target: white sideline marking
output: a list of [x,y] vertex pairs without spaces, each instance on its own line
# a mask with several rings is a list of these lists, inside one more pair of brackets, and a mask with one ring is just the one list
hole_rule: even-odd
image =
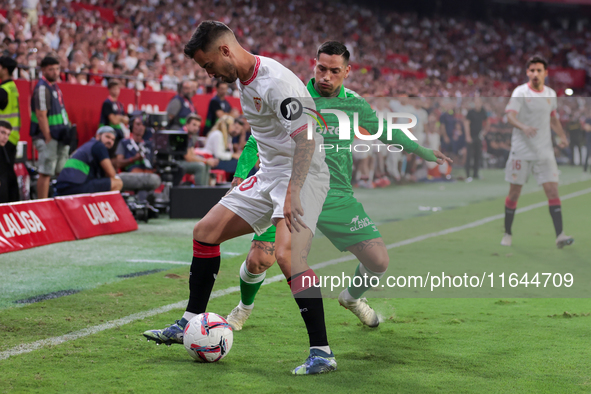
[[153,260],[135,259],[128,259],[130,260],[126,260],[126,262],[134,262],[139,263],[143,262],[148,263],[161,263],[172,264],[185,265],[189,265],[192,263],[178,261],[158,260]]
[[[176,309],[181,309],[185,307],[188,300],[175,303],[143,312],[134,314],[102,324],[77,331],[57,337],[48,338],[27,344],[22,344],[3,352],[0,352],[0,361],[10,357],[34,351],[49,345],[58,345],[62,343],[98,333],[105,330],[115,328],[132,322]],[[478,226],[503,218],[505,214],[498,214],[470,223],[436,232],[415,237],[410,239],[387,245],[387,249],[390,249],[422,241],[430,238],[453,233]],[[356,259],[354,255],[349,255],[340,258],[334,259],[314,265],[310,268],[317,269]],[[212,292],[210,299],[218,298],[239,291],[239,286],[236,286]],[[517,209],[516,213],[523,213],[541,207],[546,206],[548,202],[545,201]],[[591,187],[577,192],[571,193],[562,197],[561,200],[565,200],[591,193]],[[262,283],[265,285],[283,280],[284,276],[280,274],[267,279]],[[159,262],[179,264],[187,264],[187,263],[152,260],[148,261],[144,260],[137,260],[148,262]]]

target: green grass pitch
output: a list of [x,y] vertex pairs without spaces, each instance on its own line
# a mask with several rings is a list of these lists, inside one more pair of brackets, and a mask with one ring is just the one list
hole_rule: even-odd
[[[588,227],[591,216],[591,177],[580,175],[580,168],[562,168],[561,196],[574,195],[562,201],[565,231],[577,240],[569,249],[557,250],[553,243],[554,232],[546,204],[518,214],[515,219],[513,248],[500,247],[503,219],[496,219],[464,229],[391,248],[389,275],[423,275],[445,271],[449,275],[513,272],[573,272],[574,287],[535,289],[531,286],[436,289],[377,289],[368,293],[369,302],[384,319],[376,330],[364,327],[332,297],[324,300],[329,340],[338,362],[338,371],[324,376],[292,377],[289,371],[307,357],[307,335],[284,279],[261,287],[253,314],[242,331],[234,333],[234,344],[229,355],[217,364],[194,363],[182,346],[159,346],[146,342],[141,333],[149,328],[161,328],[181,317],[183,301],[188,297],[188,266],[191,256],[191,231],[195,221],[161,219],[142,224],[137,232],[47,246],[0,256],[0,328],[3,340],[0,345],[0,393],[161,393],[165,392],[348,393],[366,392],[403,393],[591,393],[591,360],[589,356],[591,232]],[[389,244],[464,225],[503,213],[503,200],[508,188],[500,172],[489,170],[482,181],[412,185],[381,190],[355,192]],[[251,241],[247,235],[222,246],[222,265],[208,310],[225,316],[238,303],[238,270]],[[325,238],[316,237],[310,257],[311,265],[343,257]],[[522,208],[546,201],[542,190],[530,181],[518,205]],[[318,275],[352,275],[357,262],[350,260],[316,270]],[[15,304],[18,300],[62,290],[77,290],[76,294],[30,304]],[[126,279],[118,276],[155,269],[164,271]],[[268,279],[281,273],[275,265],[267,274]],[[435,211],[419,210],[419,206],[442,207]]]

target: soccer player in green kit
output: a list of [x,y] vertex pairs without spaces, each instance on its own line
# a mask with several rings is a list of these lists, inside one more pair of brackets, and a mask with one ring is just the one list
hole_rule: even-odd
[[[317,225],[338,250],[352,252],[360,261],[354,276],[383,277],[389,263],[388,251],[378,229],[365,212],[363,206],[354,197],[351,183],[353,162],[351,150],[352,139],[341,140],[337,131],[338,119],[334,114],[323,114],[327,127],[322,131],[325,147],[331,146],[339,149],[326,149],[326,160],[330,173],[330,189],[319,216]],[[348,65],[349,53],[344,45],[336,41],[327,41],[318,48],[314,72],[316,76],[307,83],[307,89],[315,101],[317,112],[323,109],[339,109],[350,115],[354,112],[358,113],[359,125],[373,134],[378,131],[379,121],[375,112],[363,98],[342,85],[352,66]],[[275,261],[275,227],[271,227],[262,235],[254,236],[248,256],[240,269],[241,302],[226,318],[235,331],[240,330],[254,308],[254,298],[265,278],[265,272]],[[352,286],[342,291],[338,298],[339,303],[358,317],[362,323],[372,327],[379,326],[378,316],[362,296],[369,288]],[[407,153],[414,153],[426,160],[440,163],[452,161],[439,151],[426,149],[410,139],[401,130],[394,130],[390,141],[384,131],[379,139],[386,144],[400,144]],[[250,137],[240,158],[232,185],[236,187],[241,183],[257,162],[257,141]]]

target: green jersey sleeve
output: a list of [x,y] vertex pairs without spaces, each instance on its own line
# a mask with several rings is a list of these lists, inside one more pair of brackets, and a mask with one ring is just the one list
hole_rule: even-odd
[[258,159],[258,146],[253,136],[251,135],[244,147],[243,152],[242,152],[238,161],[237,166],[234,177],[243,179],[247,178],[249,173],[255,165]]
[[[422,147],[416,142],[412,140],[402,131],[398,129],[392,130],[392,139],[388,140],[387,129],[387,120],[383,119],[382,129],[383,131],[381,135],[378,139],[385,144],[397,144],[402,146],[405,152],[410,153],[415,153],[420,157],[428,161],[436,161],[437,159],[432,150]],[[364,102],[360,106],[360,126],[366,129],[369,133],[373,134],[377,133],[379,126],[379,119],[375,111],[371,107],[368,102],[361,98],[359,99]]]

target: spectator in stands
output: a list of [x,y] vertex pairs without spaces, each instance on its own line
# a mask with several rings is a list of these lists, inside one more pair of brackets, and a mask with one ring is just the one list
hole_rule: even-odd
[[[587,117],[583,126],[585,131],[586,147],[586,152],[587,150],[585,157],[583,171],[586,172],[591,158],[591,116]],[[591,108],[588,108],[589,115],[591,115]]]
[[113,80],[108,83],[109,97],[106,98],[102,106],[100,118],[99,127],[107,125],[113,128],[117,134],[115,142],[109,153],[112,158],[115,157],[115,152],[120,141],[124,138],[126,134],[124,130],[129,124],[129,119],[122,103],[118,100],[120,95],[121,87],[120,82]]
[[12,128],[11,124],[4,120],[0,120],[0,203],[6,203],[20,200],[19,199],[18,181],[14,169],[14,159],[11,159],[9,154],[6,149],[6,145],[9,144],[9,138]]
[[31,117],[30,134],[38,154],[38,166],[39,178],[37,184],[37,195],[39,199],[48,198],[50,178],[60,172],[68,157],[70,139],[70,124],[65,107],[62,93],[57,83],[60,73],[59,61],[55,57],[47,56],[41,62],[42,76],[35,87],[31,104]]
[[8,154],[11,162],[15,162],[16,152],[16,147],[20,138],[20,124],[21,126],[19,99],[19,93],[16,85],[11,77],[18,63],[11,58],[2,56],[0,60],[0,119],[8,122],[12,127],[12,129],[8,144],[4,148]]
[[247,120],[245,116],[235,116],[235,121],[241,129],[241,131],[239,135],[232,138],[233,151],[237,152],[242,152],[247,142],[251,135],[251,130],[250,125]]
[[210,101],[208,109],[204,131],[206,136],[209,132],[209,131],[217,121],[219,119],[223,116],[230,113],[232,108],[228,101],[227,102],[226,97],[228,90],[228,83],[218,80],[216,87],[217,93]]
[[181,129],[186,123],[187,119],[190,114],[198,114],[195,107],[191,100],[195,93],[193,81],[185,80],[179,86],[179,91],[177,95],[172,98],[167,107],[166,111],[168,115],[169,123],[168,128],[173,129]]
[[26,21],[30,23],[30,25],[37,25],[38,21],[38,16],[37,9],[39,2],[39,0],[23,0],[23,10],[27,15]]
[[127,71],[133,71],[136,66],[138,63],[136,48],[135,46],[129,46],[127,55],[123,60],[123,64],[124,64]]
[[453,137],[454,132],[457,120],[455,114],[452,103],[447,102],[442,103],[442,110],[441,114],[439,118],[440,126],[440,130],[439,132],[442,137],[442,141],[441,146],[443,152],[449,153],[453,151],[452,143],[451,141]]
[[241,126],[229,115],[223,115],[215,124],[212,128],[209,133],[203,150],[213,155],[213,157],[219,160],[219,162],[215,169],[220,169],[232,174],[235,172],[238,158],[240,157],[240,152],[234,152],[232,148],[232,138],[240,134],[241,132]]
[[89,73],[93,75],[88,75],[88,85],[102,85],[104,81],[104,77],[99,74],[103,74],[104,70],[104,62],[97,55],[93,55],[90,60],[90,68]]
[[146,129],[141,117],[132,118],[131,126],[130,137],[121,141],[116,150],[116,155],[117,167],[123,171],[119,176],[123,183],[123,190],[136,192],[141,191],[152,191],[158,188],[161,183],[161,179],[155,172],[153,168],[152,161],[153,156],[149,146],[144,140],[144,136]]
[[569,161],[570,165],[574,165],[575,150],[577,150],[579,155],[581,164],[582,164],[584,159],[582,155],[582,148],[585,140],[583,127],[581,123],[581,114],[578,112],[576,112],[570,116],[569,115],[569,119],[564,126],[564,128],[568,135],[569,141]]
[[169,65],[166,69],[166,73],[162,78],[162,89],[165,91],[177,91],[178,89],[179,78],[175,75],[175,71],[173,66]]
[[485,139],[487,143],[487,153],[494,157],[498,168],[504,168],[510,153],[510,143],[512,127],[509,127],[508,124],[496,124],[490,126],[490,130],[485,135]]
[[187,119],[187,123],[182,129],[188,133],[188,149],[183,161],[178,162],[180,166],[186,173],[194,175],[196,185],[208,185],[208,179],[209,169],[218,165],[219,160],[215,158],[206,158],[195,154],[195,148],[198,144],[199,132],[201,128],[201,124],[202,120],[200,116],[195,114],[190,114]]
[[103,126],[97,130],[96,137],[79,147],[65,164],[63,169],[57,179],[56,188],[59,195],[68,195],[86,193],[92,193],[121,190],[123,186],[123,182],[116,174],[115,170],[109,157],[108,149],[113,146],[116,136],[115,130],[109,126]]
[[[465,136],[467,147],[467,154],[465,166],[466,174],[467,179],[471,179],[470,172],[470,167],[472,169],[473,178],[478,179],[480,174],[478,174],[482,159],[482,143],[481,136],[482,132],[488,128],[487,123],[487,113],[480,98],[476,98],[474,102],[474,108],[470,109],[466,115],[465,128]],[[471,162],[473,162],[472,168]]]

